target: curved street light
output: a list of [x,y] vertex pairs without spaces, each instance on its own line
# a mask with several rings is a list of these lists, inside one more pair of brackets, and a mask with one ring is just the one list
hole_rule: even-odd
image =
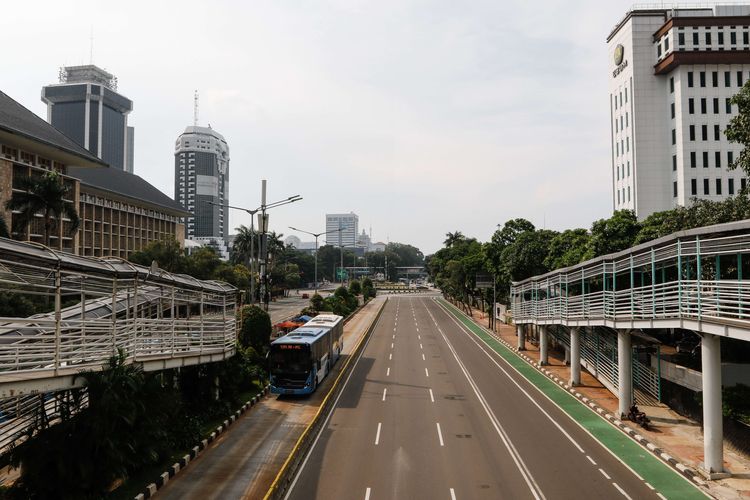
[[315,263],[314,267],[315,293],[316,295],[318,292],[317,263],[318,245],[318,240],[319,236],[333,233],[342,231],[343,227],[335,230],[324,232],[315,233],[299,229],[295,227],[287,226],[292,230],[313,236],[315,239],[315,257],[314,261]]

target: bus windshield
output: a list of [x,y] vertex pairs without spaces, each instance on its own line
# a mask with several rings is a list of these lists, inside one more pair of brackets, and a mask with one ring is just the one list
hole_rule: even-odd
[[309,346],[304,344],[276,344],[271,345],[270,360],[270,370],[272,374],[285,373],[308,373],[311,367],[311,359]]

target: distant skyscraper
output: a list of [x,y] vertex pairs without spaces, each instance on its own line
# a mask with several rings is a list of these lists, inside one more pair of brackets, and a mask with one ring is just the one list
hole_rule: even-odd
[[46,86],[42,88],[42,101],[47,104],[49,122],[80,145],[112,166],[132,173],[133,128],[127,125],[128,114],[133,110],[133,102],[117,92],[117,80],[113,75],[94,65],[64,67],[60,71],[60,83]]
[[342,228],[340,239],[338,232],[332,233],[326,235],[326,244],[337,246],[351,247],[355,246],[358,233],[358,216],[353,212],[346,214],[326,214],[326,232],[336,231],[337,229]]
[[186,219],[186,237],[190,239],[211,238],[224,240],[228,235],[227,227],[228,222],[229,149],[224,137],[209,127],[189,126],[178,138],[175,145],[175,200],[183,205],[193,216]]

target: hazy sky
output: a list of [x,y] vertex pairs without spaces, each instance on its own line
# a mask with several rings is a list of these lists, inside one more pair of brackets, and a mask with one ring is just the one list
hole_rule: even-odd
[[[412,243],[428,254],[439,248],[446,232],[458,230],[486,241],[500,222],[524,216],[540,227],[559,229],[584,226],[611,213],[607,77],[610,65],[605,38],[632,3],[623,1],[374,1],[342,0],[320,1],[83,2],[57,1],[9,3],[0,17],[0,39],[3,49],[0,89],[45,118],[46,110],[40,99],[41,86],[56,82],[59,66],[89,63],[91,26],[94,33],[93,62],[118,76],[120,92],[135,102],[128,122],[135,127],[135,172],[172,196],[175,138],[193,121],[193,91],[200,91],[200,125],[209,124],[226,138],[230,147],[230,204],[253,208],[260,203],[260,179],[268,179],[269,202],[299,193],[304,201],[271,211],[270,228],[287,235],[289,224],[312,231],[324,231],[324,213],[354,211],[376,240]],[[229,227],[249,223],[249,215],[233,212]]]

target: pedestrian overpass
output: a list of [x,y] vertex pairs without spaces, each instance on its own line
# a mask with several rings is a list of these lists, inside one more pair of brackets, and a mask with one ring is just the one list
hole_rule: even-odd
[[[113,354],[122,353],[126,363],[140,365],[146,372],[217,361],[234,355],[236,338],[236,288],[225,283],[198,280],[189,276],[169,273],[154,266],[150,268],[139,266],[117,258],[91,258],[55,251],[43,246],[0,238],[0,450],[4,449],[38,417],[40,404],[53,419],[56,403],[51,393],[82,386],[81,372],[106,370]],[[45,312],[25,317],[22,311],[30,306]]]
[[[580,368],[593,354],[601,356],[605,349],[614,363],[608,377],[619,400],[619,412],[624,416],[632,404],[634,379],[638,377],[632,349],[633,339],[650,329],[684,329],[693,331],[701,336],[702,385],[705,468],[711,474],[723,473],[722,391],[720,337],[750,341],[750,221],[741,221],[679,232],[617,253],[599,257],[568,268],[560,269],[511,284],[512,317],[517,326],[519,349],[523,348],[529,325],[538,326],[541,364],[546,363],[549,338],[554,336],[570,349],[571,385],[580,384]],[[591,332],[603,328],[611,329],[617,339],[606,346],[590,343]]]

